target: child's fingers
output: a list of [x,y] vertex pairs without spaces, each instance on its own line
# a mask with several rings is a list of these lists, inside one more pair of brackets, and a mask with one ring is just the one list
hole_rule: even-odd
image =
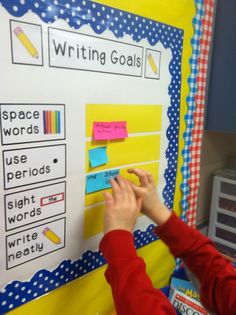
[[130,202],[135,202],[136,204],[136,195],[132,187],[132,183],[130,182],[126,179],[127,188],[126,192],[127,190],[127,194],[129,198]]
[[142,186],[146,186],[150,183],[149,182],[146,172],[144,170],[133,168],[127,170],[129,171],[127,172],[132,173],[139,177],[139,180]]
[[130,202],[135,201],[136,197],[135,198],[135,194],[131,187],[127,179],[120,177],[122,176],[118,176],[117,179],[118,183],[119,183],[122,195],[122,199],[125,200],[129,200]]
[[130,173],[133,173],[138,176],[137,171],[140,171],[144,174],[142,175],[147,177],[148,181],[150,184],[154,184],[154,180],[152,174],[150,172],[140,169],[128,169],[129,174]]
[[154,184],[154,180],[152,174],[148,172],[147,173],[148,180],[150,184]]
[[127,191],[130,193],[134,194],[134,192],[132,188],[132,185],[133,183],[126,179],[125,178],[127,186]]
[[104,195],[105,202],[108,208],[110,208],[114,205],[114,201],[113,197],[110,193],[106,192],[105,191],[103,195]]
[[129,184],[131,185],[133,192],[134,190],[135,195],[139,196],[143,196],[143,188],[136,185],[132,183]]
[[127,189],[127,184],[125,179],[119,175],[116,177],[116,181],[117,181],[119,186],[122,192],[123,191],[125,192]]
[[137,208],[139,212],[141,211],[143,199],[142,197],[138,197],[136,201],[137,203]]
[[120,187],[118,183],[115,179],[111,178],[110,177],[110,182],[112,187],[112,191],[113,197],[116,202],[117,198],[118,200],[120,195],[121,195],[121,191]]

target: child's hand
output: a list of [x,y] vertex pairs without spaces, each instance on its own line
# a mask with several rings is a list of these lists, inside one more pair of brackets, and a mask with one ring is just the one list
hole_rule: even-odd
[[142,198],[143,202],[142,207],[142,212],[150,218],[157,224],[162,224],[167,221],[171,214],[171,212],[167,209],[165,205],[160,202],[152,175],[148,172],[144,170],[133,168],[127,170],[128,172],[134,174],[139,177],[140,185],[141,186],[137,186],[131,183],[133,189],[135,193],[138,198]]
[[112,195],[107,192],[104,193],[105,203],[104,229],[104,233],[114,230],[120,229],[125,230],[132,232],[133,229],[137,220],[137,218],[141,210],[142,198],[140,197],[136,197],[130,183],[125,179],[120,176],[116,176],[116,180],[112,179],[110,180],[112,187]]

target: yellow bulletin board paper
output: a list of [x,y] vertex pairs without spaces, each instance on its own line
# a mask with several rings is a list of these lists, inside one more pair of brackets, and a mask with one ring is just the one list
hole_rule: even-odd
[[[180,29],[184,32],[183,46],[181,62],[181,87],[179,132],[178,147],[178,166],[176,174],[174,201],[174,208],[177,213],[180,213],[180,184],[182,180],[180,168],[183,163],[181,153],[184,145],[182,137],[185,127],[184,116],[186,112],[186,99],[188,92],[187,78],[190,72],[189,61],[192,52],[191,47],[190,40],[193,34],[192,20],[195,14],[195,8],[194,1],[180,0],[176,1],[172,0],[167,2],[163,0],[156,1],[150,0],[144,1],[110,1],[100,1],[100,2],[113,7],[157,21],[161,22]],[[73,282],[67,286],[61,288],[44,297],[15,310],[12,314],[38,313],[53,314],[65,314],[69,313],[74,314],[80,313],[84,315],[98,314],[103,315],[108,314],[112,309],[112,302],[110,290],[104,280],[104,266],[85,277]],[[148,273],[156,286],[162,286],[166,285],[174,267],[174,261],[167,249],[159,240],[144,247],[137,251],[146,259]],[[86,114],[75,117],[74,111],[67,111],[67,146],[72,148],[79,141],[76,126],[81,120],[86,119]],[[82,98],[83,94],[82,88],[79,92],[79,86],[76,79],[76,71],[65,70],[65,77],[70,77],[70,84],[76,92],[65,97],[64,102],[69,110],[70,105],[78,92]],[[48,98],[43,102],[47,104],[49,99],[53,102],[59,98],[57,92],[65,91],[65,83],[59,75],[61,73],[59,69],[54,69],[57,79],[57,86],[54,93],[49,88],[45,90],[45,94]],[[68,173],[67,184],[70,192],[72,187],[83,187],[83,183],[75,179],[75,172],[80,172],[81,166],[75,169],[68,167]],[[166,127],[157,118],[157,126],[152,127],[145,123],[143,129],[136,131],[135,124],[130,129],[130,133],[143,132],[157,132]],[[44,24],[41,20],[34,17],[23,16],[22,12],[22,22],[31,23],[35,25],[35,32],[41,33],[39,25],[43,23],[43,29],[48,22],[44,20]],[[33,61],[33,65],[41,66],[33,68],[38,75],[38,80],[44,81],[40,72],[45,61],[40,50],[38,48],[38,59]],[[87,104],[104,104],[106,105],[111,103],[103,100],[104,90],[104,86],[101,92],[96,91],[96,97],[91,96],[91,100],[86,101]],[[25,50],[25,63],[27,67],[18,68],[18,73],[21,77],[25,75],[20,69],[27,69],[26,73],[29,78],[32,71],[29,66],[32,62],[27,62],[31,57],[27,55],[27,50]],[[42,102],[42,93],[33,84],[31,91],[38,102]],[[22,101],[25,101],[25,96],[22,92],[21,86],[17,86],[15,90],[18,94],[18,98],[13,96],[15,103],[19,103],[19,96]],[[140,98],[140,104],[155,105],[162,106],[163,104],[153,100],[148,97],[148,101]],[[112,104],[134,105],[138,102],[127,101],[124,94],[123,100],[115,101]],[[91,137],[91,121],[84,126],[85,133],[83,137]],[[65,28],[69,31],[70,27],[58,21],[56,26],[61,29]],[[40,263],[42,269],[45,263],[46,268],[49,255],[44,258]],[[25,295],[22,302],[13,304],[13,308],[30,299]],[[23,64],[23,61],[16,55],[14,60],[15,64],[19,63]],[[68,209],[72,207],[72,203],[76,198],[72,196],[68,205]],[[50,87],[54,79],[51,71],[48,76],[50,80]],[[130,94],[136,94],[133,84],[129,89]],[[143,167],[148,162],[146,157],[144,156],[142,161],[137,161],[136,163],[144,162]],[[88,73],[84,71],[79,73],[88,79]],[[9,62],[5,55],[0,58],[8,64]],[[126,78],[123,85],[128,87],[129,83],[128,78]],[[68,149],[68,158],[73,154],[73,150]],[[99,81],[100,77],[93,71],[93,76]],[[164,156],[164,152],[160,152],[160,147],[158,147],[160,156]],[[56,36],[56,31],[52,29],[49,31]],[[9,19],[5,11],[3,14],[5,19]],[[7,97],[4,94],[2,98],[9,102]],[[15,84],[11,79],[7,85]],[[73,226],[77,227],[78,220],[74,222]],[[137,82],[141,79],[137,77],[133,80]],[[87,149],[91,145],[89,141],[87,141]],[[158,174],[159,166],[156,166],[156,174]],[[20,270],[23,276],[24,269],[20,267]],[[51,133],[55,132],[53,123]],[[120,90],[118,94],[122,95],[124,91]],[[157,116],[163,115],[163,109]],[[157,274],[156,270],[157,265],[160,270]],[[20,45],[17,38],[13,40]],[[108,82],[112,76],[108,74]],[[28,99],[28,103],[32,103],[32,99]],[[70,296],[70,304],[68,301],[67,296]],[[41,42],[35,42],[36,47]],[[71,221],[67,213],[67,218],[69,222]],[[10,10],[13,15],[15,10]],[[75,140],[71,141],[73,135]],[[148,137],[154,136],[152,135],[145,135]],[[114,86],[114,93],[117,88]],[[107,116],[112,118],[112,114]],[[82,211],[85,212],[84,205]],[[1,13],[4,9],[5,8],[1,8]],[[54,257],[52,253],[50,257]],[[80,153],[82,156],[82,149]]]
[[[159,160],[160,154],[160,135],[150,135],[148,136],[130,137],[125,140],[117,140],[109,141],[109,143],[103,141],[86,143],[86,150],[87,154],[86,161],[87,166],[86,169],[87,172],[96,171],[109,168],[114,168],[118,166],[140,163],[141,162],[147,162]],[[99,143],[101,147],[102,146],[107,145],[107,152],[109,159],[107,164],[91,169],[88,156],[88,150],[89,150],[98,146]]]
[[92,104],[87,106],[87,113],[86,136],[91,138],[92,132],[92,126],[94,121],[126,121],[128,126],[128,132],[131,133],[144,132],[161,131],[162,105],[116,105],[110,104],[108,107],[108,104],[104,105],[100,104]]

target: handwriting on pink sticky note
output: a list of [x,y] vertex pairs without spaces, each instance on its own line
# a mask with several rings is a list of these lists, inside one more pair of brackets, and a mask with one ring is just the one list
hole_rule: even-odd
[[93,122],[93,136],[95,140],[101,140],[120,139],[126,138],[128,137],[126,121],[116,121],[114,122]]

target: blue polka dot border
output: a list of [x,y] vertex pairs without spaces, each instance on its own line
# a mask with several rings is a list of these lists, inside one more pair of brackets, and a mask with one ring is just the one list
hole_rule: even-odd
[[105,260],[99,252],[95,252],[87,251],[80,259],[76,261],[67,260],[63,261],[54,271],[42,270],[38,271],[32,278],[31,280],[24,282],[14,281],[6,286],[0,293],[0,314],[4,314],[10,310],[19,306],[34,299],[47,293],[71,281],[76,279],[97,268],[105,264]]

